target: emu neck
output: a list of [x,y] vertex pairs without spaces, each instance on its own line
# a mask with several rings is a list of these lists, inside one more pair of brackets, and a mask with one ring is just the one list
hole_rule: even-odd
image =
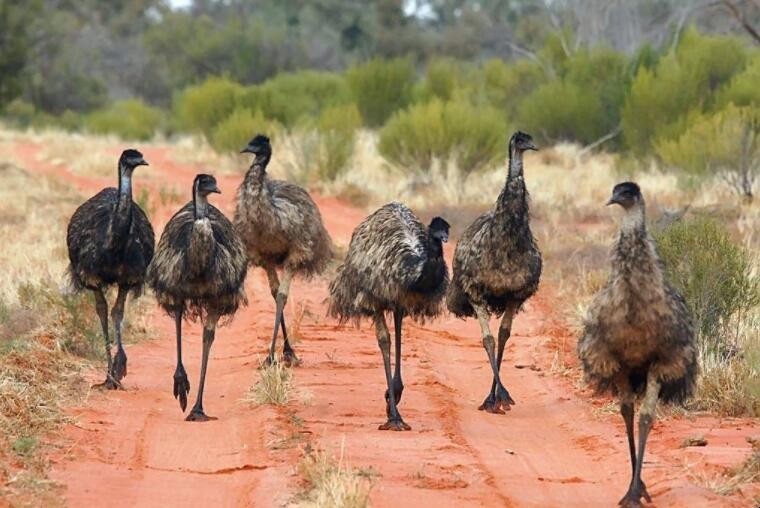
[[525,185],[522,169],[522,152],[515,150],[510,156],[509,167],[509,172],[507,180],[497,201],[495,215],[499,222],[506,225],[509,224],[513,230],[516,226],[527,226],[529,222],[528,203],[528,194]]
[[126,241],[132,221],[132,186],[131,181],[132,173],[131,169],[123,167],[119,167],[119,178],[118,199],[114,213],[112,217],[107,236],[107,245],[113,249],[120,249]]
[[509,178],[522,177],[523,173],[523,151],[515,148],[510,148],[509,159]]
[[132,170],[123,166],[119,168],[119,185],[118,189],[119,193],[119,197],[118,208],[122,210],[131,208],[132,200]]
[[646,232],[645,207],[643,200],[641,200],[636,204],[626,210],[622,220],[621,229],[621,236],[638,236]]
[[263,185],[266,178],[266,170],[269,160],[269,156],[257,155],[245,176],[244,182],[246,186],[253,190],[262,190],[266,187]]
[[195,220],[199,220],[207,217],[208,213],[208,201],[207,196],[194,191],[193,195],[194,213]]

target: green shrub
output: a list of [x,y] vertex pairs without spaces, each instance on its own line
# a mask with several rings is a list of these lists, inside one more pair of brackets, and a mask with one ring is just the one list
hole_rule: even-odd
[[448,101],[454,99],[457,91],[464,83],[467,78],[468,70],[463,62],[448,58],[435,58],[428,63],[425,76],[423,93],[426,99],[437,98],[444,101]]
[[246,109],[237,109],[228,117],[219,123],[213,131],[209,141],[211,145],[216,151],[221,153],[226,152],[238,153],[253,136],[257,133],[264,133],[273,138],[276,136],[280,129],[279,124],[266,118],[261,112],[252,113]]
[[668,281],[682,293],[692,311],[701,352],[727,357],[736,352],[735,338],[737,327],[742,325],[747,312],[760,303],[760,287],[758,279],[753,273],[749,253],[732,240],[727,230],[709,217],[687,221],[677,222],[655,235],[658,251],[663,261]]
[[36,110],[33,104],[27,102],[22,99],[17,98],[7,104],[3,112],[3,116],[12,126],[20,128],[25,128],[29,127],[33,124],[36,114]]
[[397,110],[406,107],[410,100],[415,78],[415,73],[411,60],[399,58],[387,60],[379,58],[375,58],[363,64],[350,68],[346,75],[349,88],[362,116],[364,124],[370,127],[380,127]]
[[485,97],[488,103],[505,114],[507,119],[511,118],[515,115],[522,100],[535,90],[539,86],[547,82],[547,78],[543,69],[535,62],[528,60],[519,60],[513,63],[507,64],[503,61],[498,59],[492,59],[485,64],[481,72]]
[[724,107],[731,102],[737,106],[751,106],[760,108],[760,56],[756,56],[744,70],[744,71],[738,74],[724,87],[718,93],[718,97],[716,101],[719,107]]
[[751,200],[754,183],[760,170],[760,108],[739,108],[730,103],[725,110],[709,115],[695,115],[690,118],[688,129],[675,140],[663,139],[656,144],[656,153],[665,163],[678,169],[687,175],[694,177],[704,177],[719,173],[741,194]]
[[563,140],[578,141],[582,143],[589,143],[597,139],[611,130],[598,94],[595,89],[584,87],[558,80],[543,85],[522,101],[517,114],[520,129],[527,131],[545,142]]
[[137,140],[147,140],[153,137],[161,123],[162,113],[158,110],[146,105],[141,100],[127,100],[114,103],[106,109],[91,113],[85,117],[84,122],[85,128],[90,132],[97,134],[114,134],[124,139]]
[[223,78],[210,78],[202,84],[186,88],[177,98],[175,102],[175,114],[179,127],[186,130],[202,132],[209,140],[217,125],[232,113],[244,88],[239,84]]
[[393,116],[380,132],[379,149],[381,154],[394,163],[425,171],[430,170],[433,160],[438,159],[444,162],[451,160],[455,162],[464,175],[496,163],[505,156],[507,127],[501,112],[489,107],[475,107],[463,102],[443,102],[439,100],[434,100],[428,103],[416,105]]
[[260,85],[247,87],[240,95],[238,105],[247,108],[251,111],[261,111],[266,117],[277,121],[289,128],[293,126],[305,117],[310,118],[316,117],[324,108],[346,102],[348,98],[348,90],[344,78],[336,73],[311,71],[303,71],[294,73],[282,73]]
[[690,28],[684,32],[676,49],[677,60],[684,70],[687,76],[696,83],[701,93],[708,96],[723,84],[728,82],[733,76],[745,67],[747,59],[746,48],[738,38],[721,35],[707,35],[699,33],[695,28]]
[[354,103],[341,106],[334,106],[323,111],[317,122],[317,131],[319,138],[318,169],[317,173],[320,179],[332,181],[345,171],[354,150],[357,132],[361,125],[361,117],[358,109]]

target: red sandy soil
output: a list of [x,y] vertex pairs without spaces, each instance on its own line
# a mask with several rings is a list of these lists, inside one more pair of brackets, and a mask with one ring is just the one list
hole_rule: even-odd
[[[91,392],[83,406],[69,409],[75,421],[64,429],[59,454],[53,457],[52,478],[66,486],[64,496],[70,506],[283,506],[304,486],[295,469],[306,443],[340,456],[354,468],[371,468],[376,474],[370,502],[377,507],[466,506],[614,506],[627,488],[630,472],[623,423],[615,411],[599,411],[605,401],[594,400],[576,384],[576,375],[562,376],[553,369],[558,355],[574,356],[574,339],[551,322],[552,302],[548,290],[537,296],[518,317],[505,355],[503,379],[518,403],[507,415],[490,415],[476,410],[490,386],[491,376],[475,322],[446,317],[422,326],[409,322],[404,325],[404,378],[406,387],[399,411],[414,430],[400,433],[376,430],[385,420],[383,393],[385,388],[381,359],[371,326],[341,328],[324,317],[328,281],[294,282],[287,311],[289,325],[301,321],[294,332],[302,338],[295,346],[303,362],[293,375],[301,396],[284,408],[253,407],[242,400],[255,379],[271,333],[274,306],[262,270],[252,270],[246,283],[251,305],[239,312],[230,325],[219,329],[212,349],[204,409],[219,420],[199,424],[186,422],[171,392],[175,358],[173,322],[157,311],[153,317],[156,339],[127,348],[129,368],[125,392]],[[746,438],[760,433],[756,420],[699,417],[659,420],[652,433],[643,475],[656,506],[752,506],[759,486],[746,486],[730,497],[721,497],[698,485],[701,477],[710,478],[742,462],[751,453]],[[196,170],[174,162],[167,147],[153,146],[143,150],[151,166],[136,173],[134,187],[165,185],[188,190]],[[22,142],[15,147],[15,156],[30,171],[57,176],[88,195],[111,181],[73,175],[64,167],[39,161],[39,145]],[[335,244],[347,245],[352,229],[366,213],[329,198],[316,198]],[[190,403],[194,400],[200,361],[200,326],[185,325],[185,362],[192,388]],[[220,178],[219,206],[230,215],[240,176]],[[152,219],[158,230],[179,205],[159,209]],[[707,447],[680,449],[683,438],[704,435]],[[100,370],[91,372],[91,382],[102,381]],[[152,178],[140,179],[143,171],[154,173]],[[113,148],[114,162],[121,150]]]

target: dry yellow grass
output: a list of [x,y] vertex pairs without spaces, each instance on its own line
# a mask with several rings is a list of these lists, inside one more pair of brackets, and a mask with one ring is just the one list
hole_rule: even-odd
[[342,444],[340,455],[337,459],[323,451],[316,451],[307,447],[304,457],[298,465],[298,470],[302,477],[306,480],[308,487],[298,498],[295,506],[314,508],[363,508],[369,506],[369,496],[375,474],[371,472],[354,469],[345,463],[344,448]]
[[259,378],[246,395],[245,400],[256,405],[261,405],[268,404],[280,406],[285,405],[290,401],[293,394],[292,370],[284,366],[281,362],[277,361],[269,365],[263,365],[259,370]]

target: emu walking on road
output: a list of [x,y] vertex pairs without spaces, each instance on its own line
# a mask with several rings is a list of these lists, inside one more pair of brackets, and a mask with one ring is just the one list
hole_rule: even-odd
[[[383,206],[359,224],[353,233],[346,258],[330,286],[330,301],[328,314],[344,322],[352,319],[357,321],[363,317],[373,317],[379,346],[382,353],[388,389],[385,393],[388,422],[378,427],[382,430],[411,430],[402,419],[397,408],[404,388],[401,377],[401,329],[403,317],[409,316],[415,319],[438,316],[448,283],[448,271],[443,255],[442,243],[448,240],[449,223],[439,217],[434,218],[426,229],[406,205],[395,202]],[[395,331],[395,373],[391,378],[390,355],[390,338],[385,318],[385,312],[393,312]]]
[[[654,420],[657,402],[681,402],[692,394],[698,369],[692,318],[683,297],[664,280],[663,270],[652,239],[646,230],[644,200],[637,183],[625,182],[615,186],[608,204],[619,204],[624,210],[621,231],[611,255],[611,274],[606,284],[594,298],[585,321],[584,332],[578,343],[578,351],[587,380],[600,392],[608,390],[616,392],[620,400],[620,410],[626,426],[632,470],[632,478],[627,493],[618,503],[626,507],[639,507],[641,497],[651,501],[641,477],[646,441]],[[633,426],[635,396],[644,393],[639,417],[639,443],[637,456]]]
[[[515,403],[500,379],[500,368],[506,343],[510,336],[513,318],[524,302],[537,291],[542,268],[542,259],[529,225],[528,195],[523,176],[523,153],[528,150],[537,150],[530,135],[517,131],[509,140],[509,164],[507,180],[493,209],[477,218],[465,231],[455,249],[452,280],[447,296],[447,308],[458,317],[477,317],[481,326],[482,339],[493,373],[492,389],[479,409],[494,413],[502,413]],[[489,328],[489,319],[492,314],[503,315],[498,334],[498,353],[494,349],[494,339]]]
[[[299,362],[288,339],[283,310],[287,301],[291,280],[294,275],[301,275],[307,278],[323,272],[332,257],[331,242],[316,204],[304,189],[292,183],[270,179],[265,171],[273,153],[268,137],[259,134],[252,139],[242,152],[255,154],[254,159],[238,191],[238,199],[234,222],[246,246],[251,264],[265,268],[271,292],[276,304],[276,313],[271,345],[267,359],[269,363],[275,361],[276,341],[281,324],[284,338],[283,362],[288,365]],[[282,269],[282,280],[278,280],[277,267]]]
[[[136,167],[148,164],[141,153],[131,148],[123,152],[118,163],[118,188],[106,188],[88,200],[75,211],[68,226],[67,243],[70,263],[69,274],[72,286],[76,291],[86,288],[94,292],[97,312],[101,322],[107,358],[106,380],[100,385],[108,389],[121,388],[121,380],[127,375],[127,357],[122,344],[122,326],[126,297],[130,291],[136,297],[141,294],[147,268],[153,256],[154,248],[154,234],[150,223],[144,212],[132,199],[132,175]],[[117,350],[112,359],[108,320],[108,304],[105,293],[110,285],[118,285],[118,293],[112,311]]]
[[179,401],[181,408],[185,411],[190,387],[182,361],[181,337],[182,319],[186,317],[191,319],[200,318],[204,324],[203,335],[203,353],[197,399],[186,420],[191,421],[204,421],[208,420],[203,408],[203,393],[210,349],[214,340],[216,326],[220,318],[233,315],[241,304],[246,304],[246,299],[243,285],[246,276],[247,260],[244,244],[230,221],[216,208],[208,202],[208,194],[221,193],[213,176],[199,173],[194,180],[192,200],[178,211],[167,224],[159,242],[155,258],[148,271],[149,282],[155,293],[160,306],[171,316],[175,318],[177,346],[177,365],[174,377],[174,395]]

